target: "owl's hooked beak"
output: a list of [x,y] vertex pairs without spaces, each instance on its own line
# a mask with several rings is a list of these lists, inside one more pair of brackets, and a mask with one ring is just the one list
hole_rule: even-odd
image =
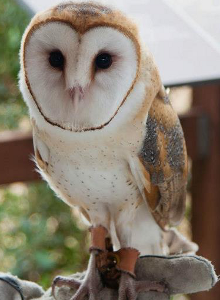
[[83,96],[84,98],[84,89],[80,86],[79,85],[68,89],[68,91],[70,98],[74,101],[77,97],[77,101],[78,99],[79,101],[82,100]]

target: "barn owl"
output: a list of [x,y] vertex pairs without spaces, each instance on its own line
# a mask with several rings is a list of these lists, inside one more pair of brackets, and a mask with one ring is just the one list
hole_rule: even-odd
[[196,250],[195,244],[187,241],[174,230],[169,229],[169,225],[176,225],[184,214],[187,174],[187,156],[184,138],[179,120],[172,107],[161,81],[158,70],[152,56],[139,37],[138,30],[132,20],[116,9],[91,2],[78,3],[68,2],[54,7],[35,16],[23,35],[20,56],[21,61],[20,88],[28,107],[33,126],[33,137],[36,162],[42,176],[61,199],[72,207],[77,207],[85,218],[91,225],[91,255],[86,277],[83,282],[72,281],[59,277],[54,280],[54,290],[57,285],[67,284],[79,288],[72,300],[82,299],[88,294],[90,300],[97,299],[98,290],[103,283],[97,268],[97,258],[100,253],[108,253],[107,240],[111,240],[116,267],[120,271],[119,286],[119,299],[135,300],[139,291],[155,290],[159,292],[165,291],[165,284],[153,282],[136,282],[135,277],[135,264],[139,255],[153,254],[158,255]]

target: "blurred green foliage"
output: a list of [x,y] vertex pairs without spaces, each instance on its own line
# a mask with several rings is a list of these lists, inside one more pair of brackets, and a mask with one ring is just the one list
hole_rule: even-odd
[[[69,207],[57,198],[47,185],[46,183],[39,182],[29,184],[19,183],[6,186],[0,188],[0,271],[5,272],[9,271],[23,279],[34,280],[46,288],[51,285],[52,278],[58,274],[69,274],[81,270],[85,267],[88,257],[86,243],[87,238],[85,233],[76,222],[77,218],[73,216]],[[30,19],[28,15],[12,0],[0,0],[0,130],[16,129],[20,127],[23,119],[27,117],[27,109],[22,99],[18,89],[19,56],[18,55],[21,37]]]
[[81,270],[85,265],[87,260],[86,241],[86,234],[80,229],[70,211],[70,208],[60,200],[59,200],[45,183],[37,183],[27,184],[17,183],[0,189],[0,251],[1,271],[10,271],[20,277],[38,282],[45,287],[49,286],[54,276],[61,273],[69,274]]
[[17,79],[19,68],[19,59],[18,55],[20,46],[21,37],[26,27],[30,20],[29,16],[12,0],[0,0],[0,130],[7,129],[13,129],[17,128],[22,117],[28,112],[17,87],[18,83]]

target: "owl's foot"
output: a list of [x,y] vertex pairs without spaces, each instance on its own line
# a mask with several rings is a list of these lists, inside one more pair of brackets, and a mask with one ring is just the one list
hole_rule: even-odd
[[136,300],[139,294],[140,293],[145,292],[154,291],[162,293],[168,293],[168,291],[164,283],[157,282],[153,281],[136,281],[136,279],[129,274],[124,272],[122,272],[119,287],[119,300]]
[[93,250],[91,254],[89,265],[84,279],[81,281],[74,279],[67,278],[63,277],[59,277],[59,276],[54,279],[52,287],[52,294],[56,300],[55,289],[56,286],[61,286],[65,285],[77,290],[73,297],[72,296],[71,300],[84,300],[87,295],[89,300],[98,300],[98,295],[99,291],[103,288],[103,286],[100,275],[97,268],[96,267],[96,259],[97,251]]
[[97,261],[97,257],[101,253],[106,251],[106,240],[107,230],[102,226],[99,226],[90,228],[91,236],[91,241],[92,241],[90,249],[91,253],[89,263],[85,277],[82,281],[77,280],[75,279],[71,279],[59,276],[54,279],[52,286],[52,294],[56,300],[55,290],[56,286],[61,286],[65,285],[77,290],[73,297],[69,300],[84,300],[87,295],[89,300],[98,300],[98,292],[102,289],[103,285],[101,279],[101,277],[96,265]]
[[123,248],[116,252],[117,256],[118,254],[118,258],[119,264],[118,262],[117,267],[121,272],[121,276],[119,284],[119,300],[136,300],[139,293],[143,292],[156,291],[162,293],[169,293],[164,283],[157,282],[153,281],[136,281],[134,272],[135,266],[137,260],[139,255],[139,251],[135,249],[131,248]]

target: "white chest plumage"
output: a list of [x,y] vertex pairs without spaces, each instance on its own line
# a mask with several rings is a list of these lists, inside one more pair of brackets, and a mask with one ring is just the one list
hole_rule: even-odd
[[104,203],[119,206],[123,199],[132,201],[136,199],[138,193],[137,186],[132,183],[128,168],[128,163],[115,153],[113,149],[101,149],[97,147],[93,149],[88,148],[73,150],[75,152],[66,157],[61,156],[52,150],[50,164],[48,168],[48,172],[57,185],[58,189],[62,190],[67,194],[69,205],[78,203],[86,209],[90,209],[93,203]]
[[135,155],[138,149],[141,145],[138,147],[136,141],[132,144],[131,140],[123,140],[120,136],[114,137],[107,137],[104,139],[96,139],[88,141],[85,140],[81,142],[77,141],[70,146],[61,138],[55,142],[48,136],[43,140],[36,136],[35,141],[36,146],[43,160],[46,160],[47,164],[46,170],[42,170],[55,184],[54,189],[61,190],[66,196],[65,201],[72,205],[77,205],[82,206],[85,210],[90,209],[93,203],[100,203],[113,205],[120,210],[121,203],[130,201],[134,206],[139,196],[138,188],[133,179],[128,162],[128,156]]
[[67,203],[71,206],[76,206],[80,208],[93,225],[104,224],[109,230],[113,239],[116,249],[123,244],[128,244],[138,248],[143,254],[150,253],[161,254],[160,239],[160,230],[150,213],[148,208],[142,197],[141,193],[134,177],[131,171],[129,163],[130,158],[137,156],[139,150],[142,144],[141,130],[136,131],[138,124],[132,124],[133,130],[129,130],[129,136],[123,137],[123,133],[110,136],[106,135],[103,139],[84,140],[81,142],[78,140],[70,145],[61,138],[59,140],[53,141],[49,135],[35,134],[35,147],[39,153],[42,160],[46,162],[45,166],[41,168],[43,177],[47,180],[56,193]]

